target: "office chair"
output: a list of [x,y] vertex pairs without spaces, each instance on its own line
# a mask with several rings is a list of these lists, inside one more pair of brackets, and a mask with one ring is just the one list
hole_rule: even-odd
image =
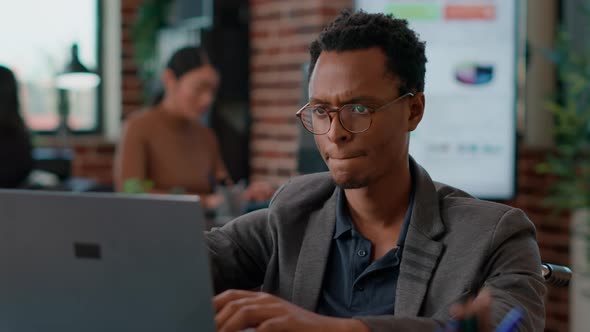
[[554,286],[561,287],[566,287],[568,286],[572,276],[572,272],[570,268],[566,266],[556,265],[557,264],[541,263],[542,275],[546,283]]

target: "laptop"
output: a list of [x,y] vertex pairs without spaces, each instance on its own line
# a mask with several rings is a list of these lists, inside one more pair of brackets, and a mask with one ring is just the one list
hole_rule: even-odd
[[0,190],[0,332],[58,331],[63,332],[174,331],[179,332],[214,331],[211,281],[208,256],[203,243],[204,217],[198,199],[185,196],[122,196],[110,194],[76,194],[72,193]]

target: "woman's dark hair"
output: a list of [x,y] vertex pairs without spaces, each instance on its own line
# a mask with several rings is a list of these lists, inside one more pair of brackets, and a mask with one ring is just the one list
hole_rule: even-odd
[[[171,70],[177,79],[181,78],[182,76],[191,71],[199,68],[210,63],[207,54],[203,48],[194,46],[188,46],[190,47],[185,47],[178,50],[173,54],[166,65],[166,69]],[[164,97],[164,91],[159,91],[151,104],[155,105],[160,103]]]
[[0,130],[5,132],[26,131],[26,126],[21,116],[20,112],[18,85],[15,77],[12,71],[4,66],[0,66]]
[[20,114],[18,95],[18,85],[14,75],[10,69],[0,66],[0,161],[0,188],[14,188],[22,185],[33,167],[33,160],[31,152],[32,148],[28,130]]
[[185,74],[204,65],[209,64],[209,59],[204,49],[200,47],[190,46],[192,47],[185,47],[178,50],[174,53],[168,62],[166,68],[171,70],[177,78],[181,77]]

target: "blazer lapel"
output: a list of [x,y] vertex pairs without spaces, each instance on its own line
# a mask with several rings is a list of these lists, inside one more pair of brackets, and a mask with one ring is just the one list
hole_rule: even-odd
[[[395,305],[395,316],[416,316],[418,315],[428,288],[429,283],[443,249],[443,245],[438,242],[429,239],[419,234],[413,234],[412,239],[417,245],[407,245],[404,247],[397,286]],[[409,233],[406,241],[410,241],[410,235]]]
[[436,240],[446,231],[439,213],[438,195],[434,184],[425,170],[411,159],[411,163],[415,166],[416,187],[414,206],[403,250],[397,287],[395,303],[395,316],[418,316],[428,288],[428,286],[444,248],[443,244]]
[[294,304],[311,311],[315,311],[323,281],[324,274],[330,251],[335,224],[336,214],[336,189],[334,193],[321,209],[311,215],[304,236],[294,278],[292,299]]

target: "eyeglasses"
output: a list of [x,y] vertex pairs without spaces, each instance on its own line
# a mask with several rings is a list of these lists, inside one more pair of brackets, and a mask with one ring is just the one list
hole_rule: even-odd
[[361,133],[366,131],[371,127],[372,121],[372,114],[389,106],[390,106],[408,96],[413,97],[414,93],[407,93],[375,109],[370,108],[360,104],[347,104],[335,109],[320,105],[310,105],[309,103],[302,107],[296,114],[305,128],[314,135],[323,135],[329,132],[333,118],[328,114],[337,112],[339,121],[343,128],[351,133]]

